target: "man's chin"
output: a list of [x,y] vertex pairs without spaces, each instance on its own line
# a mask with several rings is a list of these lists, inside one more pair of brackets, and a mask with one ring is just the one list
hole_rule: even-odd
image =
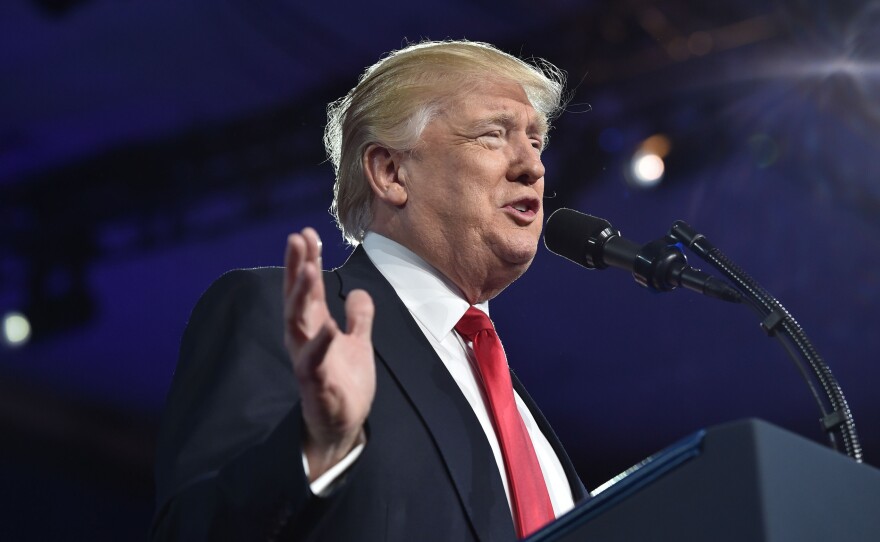
[[506,263],[512,267],[520,267],[522,272],[528,269],[535,257],[537,250],[537,245],[532,245],[518,248],[516,247],[510,247],[508,251],[504,254],[503,258]]

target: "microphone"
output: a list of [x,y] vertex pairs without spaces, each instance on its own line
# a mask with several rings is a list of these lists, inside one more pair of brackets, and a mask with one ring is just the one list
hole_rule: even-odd
[[717,299],[737,303],[743,298],[738,290],[721,280],[688,265],[687,260],[676,244],[665,237],[642,246],[625,238],[606,220],[565,208],[560,208],[547,219],[544,236],[545,246],[552,252],[589,269],[604,269],[610,266],[631,271],[636,282],[654,291],[670,291],[680,286]]

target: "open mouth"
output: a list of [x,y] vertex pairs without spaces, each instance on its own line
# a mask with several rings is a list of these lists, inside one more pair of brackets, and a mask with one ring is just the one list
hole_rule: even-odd
[[517,216],[530,221],[536,217],[540,207],[540,203],[537,199],[531,198],[524,198],[507,204],[504,207]]

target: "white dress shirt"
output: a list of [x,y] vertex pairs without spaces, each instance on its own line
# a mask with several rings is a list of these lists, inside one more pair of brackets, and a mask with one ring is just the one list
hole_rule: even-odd
[[[421,258],[400,244],[373,232],[367,232],[362,245],[372,262],[391,285],[411,314],[459,387],[473,410],[485,434],[494,455],[510,506],[510,494],[501,450],[491,419],[470,343],[466,343],[453,328],[470,306],[457,287]],[[519,395],[513,390],[515,401],[533,444],[548,490],[555,515],[559,517],[574,506],[571,488],[559,459]],[[360,454],[363,446],[359,446],[340,463],[312,483],[312,491],[319,495],[326,493],[337,479]],[[488,301],[474,306],[488,314]]]

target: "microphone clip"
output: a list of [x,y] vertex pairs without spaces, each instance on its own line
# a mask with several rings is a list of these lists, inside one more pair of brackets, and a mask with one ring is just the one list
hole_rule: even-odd
[[661,291],[669,291],[681,285],[681,271],[688,267],[686,256],[681,251],[678,244],[671,241],[665,236],[656,240],[643,245],[637,253],[633,265],[632,274],[637,283],[652,290]]
[[654,291],[662,292],[672,290],[679,286],[727,302],[738,303],[742,301],[741,293],[726,282],[711,276],[689,265],[686,257],[682,251],[682,244],[673,235],[667,235],[640,247],[633,264],[632,274],[636,282]]

